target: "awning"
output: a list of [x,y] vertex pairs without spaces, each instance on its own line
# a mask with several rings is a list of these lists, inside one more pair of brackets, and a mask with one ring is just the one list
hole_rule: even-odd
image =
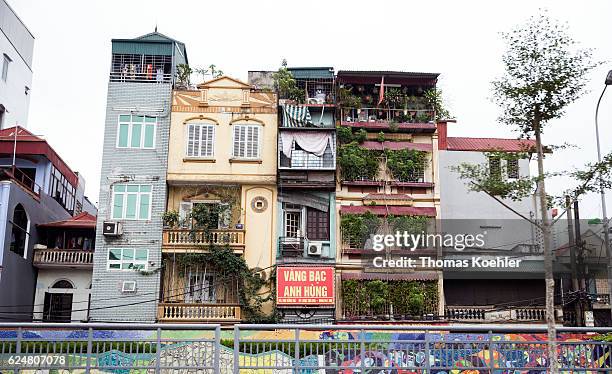
[[301,127],[314,126],[307,106],[303,106],[284,104],[286,105],[282,105],[283,119],[283,127]]
[[316,209],[325,212],[329,212],[329,199],[325,197],[321,197],[316,195],[302,192],[297,193],[283,192],[278,193],[278,201],[286,203],[301,205]]
[[432,144],[426,143],[418,143],[402,141],[386,141],[382,142],[374,141],[364,141],[361,145],[361,147],[371,150],[382,150],[386,149],[393,150],[404,150],[404,149],[421,151],[428,152],[432,152],[433,149]]
[[342,272],[341,277],[342,280],[437,280],[439,275],[435,272],[427,271],[416,271],[414,272],[399,273],[365,272],[356,272],[352,273]]
[[397,206],[382,206],[378,205],[374,206],[365,206],[341,206],[340,211],[341,214],[362,214],[366,212],[370,212],[376,215],[383,216],[389,215],[404,216],[419,216],[436,217],[436,208],[432,207]]

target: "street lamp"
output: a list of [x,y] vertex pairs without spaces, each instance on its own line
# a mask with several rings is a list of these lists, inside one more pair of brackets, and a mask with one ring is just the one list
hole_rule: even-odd
[[[608,285],[608,290],[609,298],[608,303],[610,307],[611,317],[612,315],[612,248],[610,247],[610,243],[608,223],[606,207],[605,192],[603,188],[600,191],[602,206],[602,211],[604,226],[604,243],[605,243],[608,261],[607,263]],[[598,116],[599,107],[604,94],[608,85],[612,85],[612,70],[610,70],[607,75],[604,87],[597,103],[595,114],[595,121],[596,141],[598,162],[601,162],[601,152],[599,135]]]

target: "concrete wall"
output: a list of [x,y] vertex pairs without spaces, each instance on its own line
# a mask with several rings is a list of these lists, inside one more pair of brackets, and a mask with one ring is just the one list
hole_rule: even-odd
[[[486,231],[486,246],[507,249],[512,249],[513,246],[522,241],[531,241],[533,236],[531,225],[483,192],[471,192],[466,185],[466,181],[462,180],[457,173],[451,170],[451,166],[457,166],[462,163],[479,164],[485,164],[489,162],[484,152],[462,151],[449,151],[441,150],[439,154],[441,214],[445,232],[449,227],[453,228],[448,232],[455,232],[478,233]],[[527,198],[520,201],[505,200],[503,201],[528,218],[533,209],[532,199]],[[519,160],[519,176],[529,176],[529,159]]]
[[[12,182],[2,181],[0,185],[0,239],[2,243],[2,257],[0,257],[0,305],[30,305],[26,307],[15,308],[13,311],[24,314],[14,314],[3,318],[16,318],[20,320],[27,320],[31,317],[37,271],[32,265],[33,255],[33,247],[38,241],[38,232],[36,228],[37,224],[58,220],[66,219],[70,217],[69,213],[56,201],[44,193],[40,195],[40,200],[35,199],[19,186]],[[26,252],[23,257],[10,250],[13,211],[18,204],[22,204],[29,218],[29,237],[26,247]]]
[[[161,265],[162,216],[166,205],[166,174],[168,147],[168,134],[170,115],[171,84],[130,83],[110,82],[108,88],[107,106],[100,188],[99,205],[92,285],[92,308],[104,308],[91,311],[91,320],[153,322],[156,317],[156,309],[159,286],[159,272],[147,276],[133,270],[115,271],[107,271],[107,261],[109,248],[132,248],[149,249],[149,261],[148,270],[157,270]],[[112,185],[123,181],[128,181],[152,185],[151,220],[122,220],[124,234],[120,237],[114,238],[102,236],[102,223],[111,218],[111,203]],[[116,149],[118,122],[119,114],[130,114],[130,108],[135,111],[134,114],[158,116],[154,149]],[[136,292],[129,295],[129,303],[142,303],[116,308],[112,306],[127,304],[126,299],[118,300],[118,297],[127,296],[121,293],[122,281],[136,281]],[[137,108],[160,109],[160,112],[147,112]]]
[[[73,294],[71,321],[86,321],[88,316],[88,310],[92,275],[90,269],[39,269],[35,292],[34,319],[42,319],[44,307],[45,293],[69,293]],[[65,289],[51,288],[58,280],[67,280],[73,285],[73,289]]]
[[6,128],[18,124],[25,127],[27,123],[30,94],[26,94],[26,87],[32,89],[32,57],[34,38],[8,6],[4,0],[0,0],[0,45],[0,71],[1,71],[5,53],[12,60],[9,64],[7,81],[0,80],[0,105],[4,107],[5,111],[0,128]]

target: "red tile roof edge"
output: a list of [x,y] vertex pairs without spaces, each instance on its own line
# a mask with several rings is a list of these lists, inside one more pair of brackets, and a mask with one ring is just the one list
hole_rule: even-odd
[[535,140],[531,139],[519,139],[497,138],[464,137],[447,137],[447,150],[452,151],[498,151],[517,152],[528,151],[535,146]]

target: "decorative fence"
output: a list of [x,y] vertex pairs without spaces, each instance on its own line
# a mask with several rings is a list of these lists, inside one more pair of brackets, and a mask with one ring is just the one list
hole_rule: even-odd
[[[255,373],[391,373],[398,374],[421,373],[485,373],[546,372],[550,366],[546,354],[547,344],[545,328],[491,325],[424,326],[298,325],[235,325],[233,329],[224,330],[219,325],[191,324],[61,324],[1,323],[0,328],[0,373],[34,372],[91,373]],[[562,372],[612,372],[612,343],[604,340],[612,332],[612,328],[560,328],[557,340],[558,362]]]
[[49,266],[58,265],[68,265],[89,267],[93,266],[93,250],[82,250],[76,249],[72,250],[68,249],[36,249],[34,255],[34,260],[33,258],[34,265],[40,266],[40,265],[44,266],[49,265]]

